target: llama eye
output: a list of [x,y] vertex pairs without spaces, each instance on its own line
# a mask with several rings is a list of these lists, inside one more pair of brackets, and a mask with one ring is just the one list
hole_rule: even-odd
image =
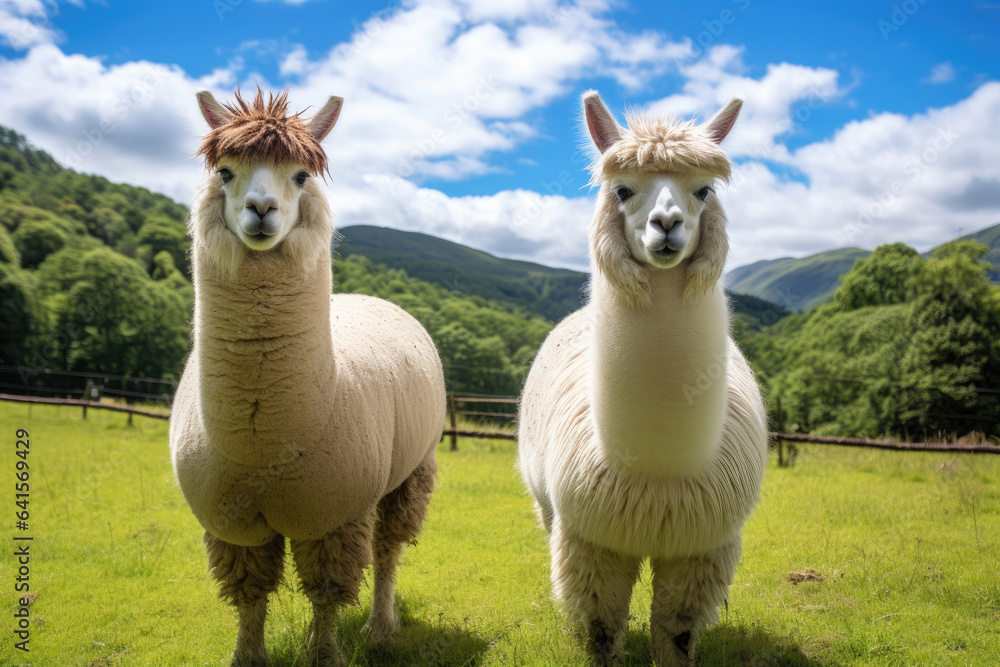
[[702,201],[706,199],[709,193],[715,191],[709,186],[705,186],[695,193],[698,198]]
[[219,169],[217,173],[218,173],[222,179],[224,183],[228,183],[234,176],[233,172],[229,169],[224,167]]
[[298,186],[303,186],[307,179],[309,174],[305,172],[300,172],[293,178]]
[[624,186],[618,186],[613,191],[620,201],[624,202],[630,198],[634,193],[628,188]]

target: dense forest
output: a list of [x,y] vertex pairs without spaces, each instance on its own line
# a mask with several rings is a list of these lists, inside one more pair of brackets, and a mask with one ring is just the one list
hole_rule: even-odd
[[[48,154],[30,147],[25,138],[5,128],[0,131],[0,365],[105,373],[137,377],[178,379],[188,350],[193,296],[187,254],[189,246],[184,223],[187,209],[164,196],[61,168]],[[510,302],[496,301],[416,279],[356,254],[334,262],[336,291],[365,293],[388,298],[408,310],[427,327],[442,354],[450,389],[463,392],[517,394],[537,347],[553,324],[544,317]]]
[[[853,436],[896,436],[912,439],[980,433],[1000,437],[1000,288],[988,281],[987,246],[968,240],[943,245],[926,258],[903,244],[889,244],[856,261],[830,300],[804,313],[792,313],[772,303],[742,294],[729,295],[734,313],[733,334],[754,366],[772,409],[781,398],[783,429]],[[0,365],[177,379],[187,353],[193,297],[184,220],[188,209],[164,196],[65,169],[14,132],[0,127]],[[537,349],[557,317],[577,299],[576,275],[491,257],[460,246],[463,282],[432,279],[447,263],[448,244],[410,236],[398,242],[421,245],[426,281],[366,257],[360,243],[334,262],[334,291],[367,293],[389,299],[413,314],[428,330],[439,348],[451,391],[516,395]],[[477,263],[504,274],[501,283],[475,273]],[[544,300],[554,289],[560,296],[553,303]]]

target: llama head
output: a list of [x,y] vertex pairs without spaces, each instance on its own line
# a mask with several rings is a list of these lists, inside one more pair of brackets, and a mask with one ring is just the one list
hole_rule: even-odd
[[647,271],[684,268],[687,278],[684,297],[691,297],[710,289],[720,278],[728,249],[725,215],[715,193],[716,182],[729,179],[731,164],[719,144],[733,127],[743,102],[736,98],[705,125],[634,114],[627,117],[627,129],[619,126],[596,92],[590,91],[582,98],[587,128],[599,155],[592,166],[592,184],[601,186],[596,212],[590,230],[591,249],[595,267],[627,302],[638,307],[650,304]]
[[[206,164],[214,173],[209,176],[206,197],[221,208],[221,223],[240,243],[241,247],[231,247],[228,255],[244,256],[246,251],[270,251],[287,239],[291,242],[298,228],[303,227],[311,203],[317,201],[325,208],[325,198],[312,178],[327,172],[327,157],[320,144],[336,123],[343,101],[341,97],[332,97],[317,114],[307,121],[298,114],[287,116],[287,93],[269,97],[266,102],[259,88],[253,102],[244,101],[237,91],[235,104],[220,104],[209,91],[198,92],[197,99],[201,112],[211,129],[200,145],[198,153],[205,156]],[[304,244],[306,239],[299,239],[298,245]]]

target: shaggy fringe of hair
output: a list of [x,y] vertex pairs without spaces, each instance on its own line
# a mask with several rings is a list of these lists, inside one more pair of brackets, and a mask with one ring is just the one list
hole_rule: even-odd
[[731,174],[731,164],[723,149],[713,141],[692,121],[677,122],[672,117],[660,118],[640,113],[631,113],[626,116],[627,128],[621,128],[621,139],[596,158],[590,167],[592,175],[590,185],[597,185],[620,172],[629,171],[644,173],[663,172],[685,172],[698,171],[727,182]]
[[188,232],[193,240],[192,253],[196,258],[194,267],[211,266],[219,278],[231,282],[236,280],[242,267],[249,263],[264,271],[274,262],[282,263],[297,275],[307,275],[314,269],[322,256],[329,255],[333,233],[332,215],[329,205],[318,184],[311,180],[307,181],[299,205],[300,218],[296,225],[274,249],[264,252],[251,251],[226,225],[224,214],[225,196],[222,190],[221,176],[213,173],[203,180],[195,197],[188,223]]
[[287,117],[287,91],[276,96],[269,94],[266,104],[259,86],[256,96],[250,103],[241,98],[237,89],[235,104],[222,103],[230,116],[228,121],[205,135],[195,155],[205,155],[206,163],[213,168],[226,156],[245,161],[258,160],[277,164],[287,162],[303,164],[314,175],[328,173],[327,157],[319,142],[309,129],[300,112]]
[[[597,157],[591,166],[591,185],[601,185],[597,207],[589,229],[591,254],[595,270],[614,287],[618,298],[632,309],[644,309],[652,305],[647,273],[649,269],[633,258],[624,236],[625,217],[607,183],[623,172],[654,173],[698,172],[727,183],[731,173],[731,164],[724,151],[691,121],[680,122],[633,113],[626,116],[628,127],[620,130],[622,138]],[[710,193],[699,226],[695,252],[687,261],[687,280],[684,296],[685,300],[697,297],[711,289],[720,279],[729,247],[726,216],[716,196]]]

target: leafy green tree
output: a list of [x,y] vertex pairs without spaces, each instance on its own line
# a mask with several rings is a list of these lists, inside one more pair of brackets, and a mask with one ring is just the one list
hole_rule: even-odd
[[21,259],[20,254],[11,235],[4,227],[0,226],[0,263],[5,263],[16,267],[21,265]]
[[137,237],[138,245],[149,247],[150,270],[153,271],[152,260],[159,252],[166,251],[171,255],[174,261],[174,265],[188,275],[190,270],[188,264],[187,253],[190,243],[183,224],[162,216],[150,216],[140,230]]
[[841,285],[834,295],[834,302],[843,309],[850,310],[871,306],[890,305],[906,302],[912,297],[915,280],[922,262],[918,252],[902,243],[893,243],[880,246],[866,258],[857,260],[852,271],[843,278]]
[[31,356],[44,325],[42,311],[35,293],[35,288],[30,274],[13,264],[0,263],[0,363],[8,365],[23,365]]
[[66,245],[69,237],[62,227],[53,221],[32,219],[22,223],[14,233],[13,238],[21,257],[22,266],[32,268],[36,267],[48,256],[61,249]]
[[75,283],[58,306],[56,329],[67,333],[71,341],[67,360],[70,367],[109,372],[118,374],[154,377],[177,377],[187,350],[188,333],[186,304],[182,296],[155,282],[132,260],[123,257],[106,248],[90,250],[81,259]]

